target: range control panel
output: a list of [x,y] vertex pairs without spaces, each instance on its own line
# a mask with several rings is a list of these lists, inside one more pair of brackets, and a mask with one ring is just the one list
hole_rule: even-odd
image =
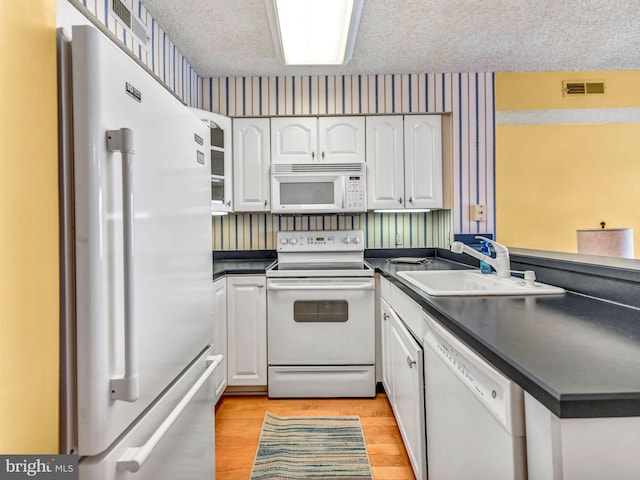
[[277,252],[306,252],[337,251],[351,251],[355,252],[364,251],[364,233],[360,230],[345,230],[341,231],[298,231],[278,232],[277,237]]

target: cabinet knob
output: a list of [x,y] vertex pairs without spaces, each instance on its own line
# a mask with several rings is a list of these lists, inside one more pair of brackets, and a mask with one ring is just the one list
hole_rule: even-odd
[[401,196],[399,199],[399,203],[402,204],[403,203],[402,198]]
[[411,198],[410,196],[409,201],[412,205],[413,201],[412,196]]
[[264,285],[260,285],[262,284],[258,285],[257,284],[257,288],[264,288]]
[[325,152],[323,151],[321,155],[323,160],[325,157]]
[[225,205],[229,207],[231,206],[231,202],[229,199],[225,204]]
[[388,315],[385,311],[385,313],[383,313],[383,319],[386,321],[389,317],[389,313]]
[[268,201],[266,200],[264,200],[264,206],[266,207],[268,203]]
[[315,157],[315,152],[312,152],[312,159],[316,158]]
[[406,358],[407,363],[409,367],[409,368],[413,368],[413,367],[416,363],[416,361],[410,358],[412,357],[408,356]]

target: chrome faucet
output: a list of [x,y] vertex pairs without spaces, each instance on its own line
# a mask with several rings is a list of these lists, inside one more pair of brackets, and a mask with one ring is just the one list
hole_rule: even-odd
[[451,251],[455,253],[465,253],[487,263],[493,267],[498,277],[510,277],[510,264],[509,253],[507,247],[499,243],[482,236],[477,236],[474,238],[489,242],[493,247],[496,253],[496,259],[483,254],[461,242],[456,241],[451,244]]

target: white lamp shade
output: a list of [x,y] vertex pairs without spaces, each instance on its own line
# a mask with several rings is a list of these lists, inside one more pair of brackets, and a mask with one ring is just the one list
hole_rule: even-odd
[[629,228],[620,228],[618,229],[593,229],[577,230],[577,235],[578,253],[605,256],[628,258],[634,258],[634,248],[633,229]]

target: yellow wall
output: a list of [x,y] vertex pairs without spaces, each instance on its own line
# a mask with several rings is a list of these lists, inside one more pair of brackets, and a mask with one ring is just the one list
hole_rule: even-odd
[[56,51],[55,46],[56,0],[9,1],[3,0],[0,4],[0,89],[2,95],[0,114],[0,453],[58,453],[59,311],[57,137]]
[[[551,124],[501,125],[499,120],[496,129],[496,206],[497,240],[514,247],[571,252],[577,252],[576,229],[599,228],[600,221],[605,221],[608,227],[634,227],[636,257],[640,259],[640,217],[637,213],[640,202],[640,189],[636,186],[640,175],[640,123],[578,124]],[[640,107],[640,72],[580,72],[496,73],[496,108],[498,120],[501,112],[524,111]],[[606,95],[567,98],[562,96],[562,80],[605,80],[607,86]]]

